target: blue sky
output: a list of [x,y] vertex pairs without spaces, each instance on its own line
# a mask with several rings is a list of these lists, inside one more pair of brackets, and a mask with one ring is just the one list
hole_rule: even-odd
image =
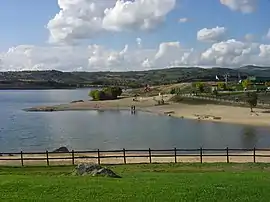
[[[146,33],[142,32],[124,33],[118,34],[113,42],[107,38],[94,39],[94,42],[111,45],[116,48],[126,43],[133,42],[135,37],[140,37],[148,42],[148,46],[154,46],[158,43],[165,41],[172,41],[179,40],[184,44],[193,46],[197,44],[196,37],[197,31],[205,27],[225,26],[228,30],[232,38],[242,39],[246,33],[251,33],[256,35],[259,40],[266,34],[270,26],[270,14],[269,10],[270,6],[270,1],[266,0],[258,0],[258,10],[251,14],[243,14],[240,12],[233,12],[226,7],[221,5],[218,0],[209,0],[205,1],[193,0],[179,0],[177,8],[167,16],[167,23],[160,27],[154,32]],[[52,19],[59,10],[57,0],[38,1],[36,0],[2,0],[0,3],[0,36],[1,50],[5,50],[10,47],[22,44],[36,44],[38,45],[46,43],[49,34],[46,25],[50,19]],[[191,23],[178,24],[178,18],[186,17],[190,19]]]
[[[255,6],[253,5],[254,0],[249,0],[251,5],[257,7],[251,12],[241,12],[239,8],[233,9],[227,5],[222,4],[220,0],[167,0],[171,2],[176,1],[174,8],[169,10],[164,17],[163,21],[159,23],[152,29],[147,30],[143,29],[135,29],[127,30],[122,26],[120,31],[114,31],[108,30],[97,33],[90,37],[81,36],[82,27],[80,27],[80,36],[76,39],[81,45],[85,45],[97,44],[112,49],[121,50],[127,43],[130,49],[136,48],[136,37],[142,38],[144,49],[157,49],[161,43],[168,42],[180,42],[181,47],[190,48],[194,48],[200,52],[212,46],[211,44],[198,41],[197,36],[198,31],[204,28],[210,29],[218,26],[226,28],[226,33],[223,37],[223,40],[234,39],[238,41],[244,41],[245,34],[253,34],[253,43],[267,44],[270,42],[265,37],[270,27],[270,14],[269,10],[270,6],[270,1],[266,0],[255,0]],[[51,28],[47,28],[49,21],[54,19],[55,16],[60,10],[57,0],[48,0],[44,1],[30,0],[0,0],[0,52],[5,52],[11,47],[16,47],[20,45],[31,45],[40,47],[45,46],[57,46],[57,44],[48,44],[50,31],[59,34],[59,28],[55,24]],[[179,23],[179,18],[188,18],[187,22],[183,23]],[[67,36],[68,40],[71,37],[76,38],[77,34]],[[73,27],[74,33],[78,31]],[[112,2],[116,0],[105,0]],[[234,0],[238,2],[244,0]],[[216,43],[221,41],[212,41]]]

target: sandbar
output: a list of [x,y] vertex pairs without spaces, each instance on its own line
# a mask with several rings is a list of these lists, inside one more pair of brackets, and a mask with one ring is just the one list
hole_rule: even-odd
[[222,105],[209,104],[193,105],[195,104],[174,103],[169,101],[172,95],[166,95],[163,98],[166,104],[162,105],[157,105],[158,96],[154,97],[139,97],[135,102],[133,97],[121,98],[116,100],[100,101],[88,101],[71,103],[54,106],[40,106],[27,109],[25,111],[59,111],[82,110],[129,110],[132,105],[136,106],[136,110],[143,111],[163,115],[180,118],[189,119],[194,119],[198,121],[207,121],[227,123],[236,124],[240,124],[256,126],[270,126],[270,110],[269,112],[265,109],[254,109],[254,113],[251,113],[249,107],[242,107]]

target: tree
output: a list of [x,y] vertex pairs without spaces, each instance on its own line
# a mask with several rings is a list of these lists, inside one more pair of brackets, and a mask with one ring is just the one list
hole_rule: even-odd
[[247,89],[251,83],[252,82],[248,79],[244,79],[246,80],[243,80],[242,85],[244,89]]
[[170,92],[171,95],[172,93],[172,95],[176,93],[176,89],[174,88],[172,88]]
[[118,99],[116,98],[122,94],[122,89],[119,87],[107,87],[101,90],[93,90],[89,92],[89,97],[90,95],[93,99],[94,100],[107,100]]
[[251,110],[251,112],[253,112],[253,108],[257,106],[258,96],[256,92],[248,92],[246,95],[246,101],[249,105]]
[[122,94],[122,89],[119,87],[106,87],[108,88],[104,88],[102,91],[106,94],[107,99],[115,99]]
[[212,95],[215,95],[216,98],[218,95],[218,90],[216,89],[214,89],[212,93],[214,94]]
[[91,90],[88,95],[94,99],[95,101],[96,94],[98,91],[99,90]]
[[112,87],[112,91],[115,96],[116,94],[116,97],[121,96],[122,92],[123,92],[121,88],[119,87]]
[[204,83],[200,82],[199,82],[197,83],[196,84],[196,89],[201,93],[203,93],[205,89],[205,87]]
[[270,86],[270,82],[265,82],[265,86],[268,87]]
[[93,100],[97,100],[96,101],[105,99],[105,93],[103,91],[97,90],[93,90],[89,92],[89,96],[93,98]]
[[227,89],[226,83],[222,82],[218,82],[218,89],[225,90]]

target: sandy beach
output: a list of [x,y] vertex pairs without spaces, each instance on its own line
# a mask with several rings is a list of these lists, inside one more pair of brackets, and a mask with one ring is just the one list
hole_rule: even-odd
[[243,124],[257,126],[270,126],[270,113],[265,113],[265,110],[261,109],[254,109],[255,113],[251,113],[249,108],[220,105],[210,104],[198,105],[178,103],[171,103],[167,101],[171,98],[171,94],[164,97],[166,105],[157,105],[156,100],[160,98],[156,97],[140,97],[137,101],[133,101],[133,97],[126,98],[122,98],[117,100],[101,101],[90,101],[78,102],[66,104],[55,106],[44,106],[34,107],[26,110],[29,111],[55,111],[78,110],[121,110],[126,109],[130,110],[131,105],[135,105],[137,110],[175,117],[189,119],[194,119],[200,121],[208,121],[228,123],[237,124]]

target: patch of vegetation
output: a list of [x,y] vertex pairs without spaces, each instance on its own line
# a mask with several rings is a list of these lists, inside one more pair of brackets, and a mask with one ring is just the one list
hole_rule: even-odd
[[216,75],[221,77],[225,74],[230,74],[229,82],[238,82],[239,74],[241,75],[241,79],[245,79],[249,76],[264,77],[266,81],[269,80],[270,74],[270,69],[253,66],[248,66],[235,69],[213,67],[207,69],[195,67],[178,67],[162,69],[159,69],[144,71],[114,72],[63,72],[54,70],[46,71],[35,71],[1,72],[0,75],[0,89],[19,88],[68,88],[100,86],[119,86],[129,88],[140,88],[148,85],[152,86],[173,84],[187,82],[201,82],[216,81]]
[[251,112],[253,112],[253,108],[257,106],[258,98],[258,96],[256,92],[247,92],[246,95],[247,96],[246,101],[249,105],[250,107]]
[[212,68],[206,69],[194,67],[183,68],[179,67],[174,68],[170,68],[145,71],[114,72],[63,72],[54,70],[50,71],[30,71],[8,72],[1,72],[0,77],[0,88],[10,88],[14,87],[27,88],[41,87],[45,88],[70,87],[78,87],[101,86],[120,86],[130,88],[139,88],[148,84],[152,86],[155,85],[162,85],[173,84],[183,82],[210,81],[215,81],[215,75],[222,75],[227,72],[231,75],[230,80],[237,80],[238,73],[241,72],[241,76],[245,77],[248,76],[247,70],[242,71],[233,69],[221,68]]
[[95,201],[166,201],[180,201],[178,202],[201,201],[213,202],[217,201],[230,202],[242,201],[259,202],[268,202],[270,195],[270,187],[268,186],[270,182],[269,164],[150,164],[146,165],[143,164],[139,165],[129,165],[109,166],[109,168],[120,174],[123,178],[119,179],[84,176],[74,176],[70,175],[74,167],[36,167],[14,168],[0,167],[0,193],[2,201],[60,201],[67,202],[78,201],[82,202]]
[[196,98],[182,96],[180,95],[176,95],[172,97],[169,101],[174,102],[186,104],[196,105],[213,104],[221,104],[220,102],[212,100],[208,100]]
[[122,93],[122,89],[119,87],[107,87],[100,90],[93,90],[89,92],[89,97],[90,95],[93,99],[93,100],[97,101],[102,100],[113,100],[118,98],[119,95],[120,97]]

